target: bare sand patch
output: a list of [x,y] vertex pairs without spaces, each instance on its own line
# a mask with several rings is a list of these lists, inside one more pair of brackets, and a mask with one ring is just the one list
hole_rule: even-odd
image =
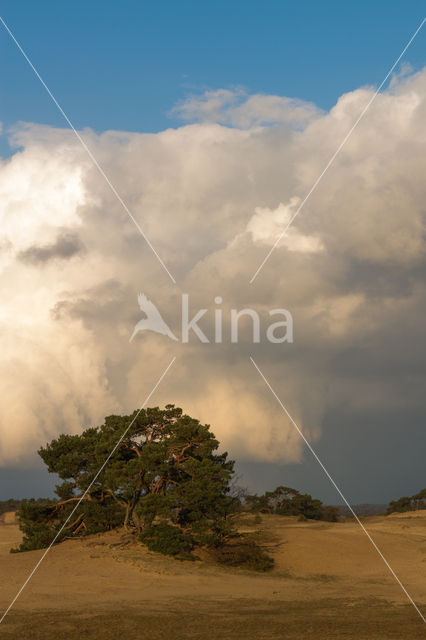
[[0,522],[7,525],[12,524],[17,524],[17,515],[15,511],[9,511],[11,512],[6,512],[0,515]]
[[[261,523],[255,525],[252,517],[243,518],[240,527],[251,534],[275,558],[275,568],[265,575],[213,565],[203,554],[197,561],[178,561],[151,552],[130,540],[121,530],[77,540],[69,540],[53,548],[4,622],[2,630],[16,637],[47,638],[75,637],[78,629],[85,629],[83,637],[92,638],[134,637],[141,638],[248,638],[248,628],[253,630],[249,637],[262,638],[383,638],[407,639],[424,637],[424,625],[357,524],[351,520],[340,523],[303,522],[278,516],[263,516]],[[378,516],[366,518],[365,525],[416,602],[426,610],[426,513],[412,517],[411,513],[403,517],[393,518]],[[9,547],[17,544],[21,535],[16,525],[0,525],[0,603],[5,609],[44,551],[9,554]],[[119,626],[127,632],[120,635]]]

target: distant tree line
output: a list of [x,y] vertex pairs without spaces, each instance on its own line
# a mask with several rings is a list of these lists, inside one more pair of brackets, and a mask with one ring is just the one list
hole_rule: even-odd
[[34,498],[22,500],[11,498],[7,500],[0,501],[0,515],[1,515],[7,512],[14,512],[19,511],[22,502],[27,502],[39,504],[45,504],[49,502],[49,498]]
[[16,511],[19,509],[20,503],[22,501],[11,498],[10,499],[2,501],[0,501],[0,515],[4,514],[4,513],[12,511]]
[[323,505],[321,500],[312,498],[311,494],[304,494],[292,488],[283,486],[279,486],[273,491],[269,491],[262,495],[247,495],[245,499],[248,510],[257,513],[267,513],[288,516],[298,516],[302,519],[321,520],[333,522],[338,522],[339,511],[337,507]]
[[399,513],[418,510],[426,509],[426,489],[424,489],[410,497],[402,497],[395,501],[390,502],[386,512],[388,515],[392,513]]
[[351,509],[346,505],[340,505],[337,507],[340,515],[347,517],[353,517],[352,511],[354,511],[358,517],[365,516],[384,515],[386,511],[388,504],[366,503],[365,504],[361,503],[362,504],[352,504]]

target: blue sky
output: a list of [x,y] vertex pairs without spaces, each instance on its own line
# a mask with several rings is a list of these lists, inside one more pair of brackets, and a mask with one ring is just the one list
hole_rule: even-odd
[[[323,2],[253,1],[177,2],[167,1],[114,3],[76,0],[71,3],[14,1],[0,2],[2,15],[77,128],[88,126],[98,131],[109,129],[156,131],[179,124],[167,115],[175,103],[189,94],[211,89],[243,86],[251,93],[269,93],[310,100],[325,109],[331,108],[340,94],[363,85],[379,83],[422,18],[422,2]],[[0,91],[0,109],[4,130],[19,120],[62,126],[63,120],[3,28],[0,40],[0,55],[3,62]],[[422,67],[425,59],[424,38],[418,38],[410,49],[406,60],[415,68]]]

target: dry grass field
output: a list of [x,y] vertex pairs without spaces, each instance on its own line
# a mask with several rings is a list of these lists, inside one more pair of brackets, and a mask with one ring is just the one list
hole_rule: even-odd
[[[79,638],[114,640],[132,638],[156,640],[175,639],[238,640],[243,638],[289,640],[323,639],[408,640],[426,637],[426,627],[357,524],[350,520],[340,523],[303,522],[278,516],[263,516],[261,524],[254,524],[253,516],[245,516],[240,523],[240,530],[256,538],[275,560],[275,569],[265,574],[221,567],[202,557],[195,561],[179,561],[155,554],[134,543],[121,531],[65,542],[53,548],[1,626],[1,637],[55,640]],[[422,611],[426,614],[426,512],[365,518],[365,525]],[[0,526],[0,606],[5,609],[41,555],[42,550],[10,555],[9,548],[20,542],[20,531],[10,514]]]

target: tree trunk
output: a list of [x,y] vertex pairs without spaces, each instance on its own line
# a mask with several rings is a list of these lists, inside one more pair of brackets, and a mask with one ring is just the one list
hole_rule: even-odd
[[142,492],[143,484],[143,473],[141,472],[138,477],[133,498],[129,504],[126,511],[125,527],[131,520],[137,531],[138,535],[142,530],[142,524],[140,519],[138,515],[134,511],[139,501]]
[[127,503],[125,511],[124,526],[125,530],[128,531],[129,529],[129,521],[131,514],[131,505]]
[[138,514],[133,510],[132,513],[132,520],[136,528],[138,534],[140,534],[142,532],[142,528],[143,529],[141,520]]

